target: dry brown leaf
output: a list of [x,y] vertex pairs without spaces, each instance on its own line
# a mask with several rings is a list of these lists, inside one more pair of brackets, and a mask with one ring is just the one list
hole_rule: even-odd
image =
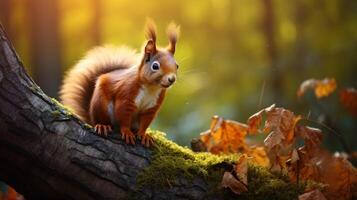
[[300,148],[296,151],[294,150],[289,163],[288,170],[290,176],[293,181],[297,181],[296,180],[299,175],[299,179],[305,180],[309,179],[318,180],[319,178],[319,166],[315,164],[318,163],[325,159],[325,158],[330,156],[329,154],[321,150],[319,146],[321,144],[323,136],[321,130],[314,128],[299,125],[295,127],[295,135],[301,137],[304,141],[304,146]]
[[299,159],[294,162],[292,157],[288,165],[288,171],[290,178],[292,182],[296,182],[297,178],[299,178],[299,180],[312,180],[319,181],[321,177],[319,173],[320,169],[318,165],[316,163],[320,162],[325,159],[324,158],[326,155],[327,157],[326,152],[322,151],[318,148],[312,153],[308,152],[306,148],[307,147],[302,147],[297,150],[298,158]]
[[221,183],[222,187],[229,188],[236,194],[240,194],[244,192],[248,191],[247,187],[241,182],[234,177],[231,172],[225,172],[223,176],[222,181]]
[[352,199],[354,186],[357,184],[355,178],[357,174],[356,168],[353,167],[352,164],[342,157],[337,157],[331,156],[326,158],[317,164],[320,169],[319,174],[320,172],[321,177],[319,181],[323,183],[328,184],[326,191],[324,191],[325,196],[326,196],[330,199],[338,199],[345,200]]
[[340,96],[340,101],[341,103],[345,108],[348,112],[355,116],[357,116],[357,90],[353,88],[349,88],[341,91]]
[[[277,134],[281,136],[271,136],[271,137],[279,139],[279,138],[284,139],[286,143],[292,143],[294,139],[294,128],[296,124],[301,118],[300,116],[295,116],[293,112],[290,111],[283,108],[270,107],[269,109],[266,109],[267,118],[265,123],[264,132],[269,133]],[[277,143],[274,141],[272,141],[272,143]]]
[[300,116],[297,116],[292,112],[283,108],[276,108],[275,106],[271,106],[265,109],[266,119],[264,128],[264,132],[269,134],[264,141],[264,143],[270,163],[270,167],[272,171],[279,171],[285,167],[285,163],[289,158],[292,152],[295,139],[294,129],[297,123],[301,118]]
[[[344,156],[340,157],[333,156],[328,152],[316,146],[314,147],[313,152],[305,146],[298,149],[299,160],[295,163],[292,163],[288,168],[289,175],[291,179],[294,183],[299,175],[299,180],[313,180],[325,184],[327,187],[322,191],[328,199],[336,199],[345,200],[352,199],[353,195],[356,195],[354,191],[357,186],[357,173],[356,169],[352,165]],[[342,155],[340,154],[334,154],[337,155]]]
[[313,190],[309,192],[307,192],[303,194],[299,195],[299,200],[326,200],[325,196],[322,194],[320,190],[316,189],[314,190]]
[[333,92],[334,92],[337,87],[337,84],[335,79],[333,78],[326,78],[321,80],[311,79],[305,80],[300,86],[297,92],[297,96],[299,97],[303,96],[308,89],[314,89],[315,95],[318,98],[320,98],[328,96]]
[[248,180],[247,176],[248,170],[248,164],[247,157],[244,153],[238,160],[236,166],[235,165],[235,170],[236,174],[240,181],[246,185],[248,184]]
[[296,126],[295,131],[295,133],[296,135],[301,137],[304,141],[304,143],[307,149],[310,153],[316,149],[317,149],[320,144],[321,144],[323,137],[323,135],[320,129],[310,127],[306,126]]
[[[292,112],[286,109],[282,108],[277,108],[274,104],[262,110],[253,115],[249,118],[247,123],[249,128],[248,129],[250,133],[264,132],[268,134],[264,142],[265,149],[269,159],[270,163],[271,170],[280,170],[285,167],[285,163],[292,153],[294,141],[296,136],[294,132],[294,129],[297,123],[301,118],[301,116],[297,116]],[[258,131],[260,126],[263,118],[263,114],[266,114],[266,118],[264,126],[263,131]]]
[[[200,139],[210,152],[218,154],[223,153],[240,152],[245,153],[239,160],[235,168],[235,177],[231,172],[226,172],[222,180],[222,186],[228,187],[234,192],[239,194],[247,190],[247,156],[252,157],[251,161],[263,165],[270,163],[271,170],[281,170],[287,167],[287,169],[292,181],[303,180],[313,180],[327,185],[323,192],[328,199],[348,199],[355,198],[357,194],[357,174],[356,170],[348,161],[346,156],[334,156],[319,147],[324,136],[319,129],[298,125],[297,124],[301,117],[286,109],[282,108],[278,108],[273,105],[260,111],[252,116],[248,120],[247,125],[237,122],[223,119],[219,117],[213,117],[210,130],[202,133]],[[246,144],[245,137],[248,131],[251,133],[263,132],[269,134],[264,141],[265,148],[259,147],[250,147]],[[318,190],[300,196],[299,199],[323,198]],[[319,86],[317,82],[315,88],[318,88],[318,95],[322,96],[327,94],[328,86]],[[293,148],[297,137],[301,137],[304,141],[304,146],[297,150]],[[263,130],[258,130],[263,120],[263,115],[266,115]]]
[[258,133],[258,127],[260,126],[262,119],[262,115],[264,111],[264,109],[260,111],[249,117],[248,122],[247,120],[248,129],[249,133],[253,134]]

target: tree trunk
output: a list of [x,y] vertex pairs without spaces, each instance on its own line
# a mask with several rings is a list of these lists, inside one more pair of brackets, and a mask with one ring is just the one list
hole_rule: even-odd
[[61,60],[59,24],[59,0],[26,0],[25,3],[28,19],[28,25],[30,38],[31,56],[31,69],[33,69],[33,78],[39,85],[49,96],[56,97],[59,89],[62,71],[61,68]]
[[5,35],[2,27],[0,27],[0,155],[0,179],[12,186],[27,199],[127,199],[134,196],[139,199],[201,199],[207,192],[208,186],[203,177],[197,175],[191,182],[182,177],[179,183],[166,188],[161,188],[159,192],[152,186],[138,187],[136,183],[137,175],[150,164],[152,150],[144,147],[140,144],[128,145],[118,138],[118,134],[114,134],[108,138],[103,138],[93,134],[93,130],[87,126],[77,118],[69,113],[56,102],[44,94],[41,90],[26,73],[15,51]]
[[101,36],[102,29],[101,22],[103,6],[103,1],[93,0],[91,1],[93,16],[93,18],[90,32],[91,34],[91,38],[93,41],[93,46],[96,46],[101,45]]
[[277,47],[274,36],[275,29],[274,12],[273,1],[271,0],[264,0],[262,1],[263,5],[263,9],[264,13],[263,18],[263,31],[265,36],[266,44],[266,49],[270,70],[270,76],[269,85],[271,85],[271,87],[273,98],[273,102],[279,104],[281,104],[281,102],[283,98],[282,77],[282,73],[277,61],[278,57]]
[[0,20],[2,21],[3,25],[3,26],[7,28],[7,33],[10,39],[11,38],[16,38],[14,34],[13,27],[14,29],[12,22],[11,24],[12,19],[13,7],[14,2],[11,2],[11,0],[1,0],[0,3]]

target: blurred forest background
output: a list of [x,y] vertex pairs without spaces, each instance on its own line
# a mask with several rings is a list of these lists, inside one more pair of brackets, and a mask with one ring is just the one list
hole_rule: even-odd
[[[265,107],[274,103],[327,125],[343,135],[351,148],[356,150],[357,142],[357,120],[345,111],[338,102],[338,93],[321,100],[316,100],[312,93],[300,99],[295,95],[301,81],[311,78],[321,79],[325,77],[336,78],[339,87],[357,87],[357,1],[353,0],[214,0],[147,1],[141,0],[0,0],[0,20],[28,71],[44,91],[52,97],[56,97],[64,73],[80,59],[86,51],[97,45],[112,44],[117,45],[126,44],[139,50],[144,42],[144,27],[147,17],[153,18],[157,24],[159,32],[158,45],[167,46],[167,39],[165,33],[166,25],[172,20],[181,25],[182,34],[178,44],[176,57],[180,66],[179,73],[179,80],[170,90],[159,115],[152,127],[167,133],[170,138],[183,145],[189,145],[190,140],[209,127],[211,116],[219,115],[229,119],[245,122],[250,115]],[[326,134],[325,145],[334,150],[341,150],[341,145],[332,134]]]

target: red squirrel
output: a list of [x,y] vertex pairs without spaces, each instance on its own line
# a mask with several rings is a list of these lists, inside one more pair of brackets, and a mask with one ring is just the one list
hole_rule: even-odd
[[168,27],[167,32],[169,40],[168,46],[164,48],[158,48],[156,45],[156,25],[152,22],[148,22],[146,29],[146,34],[147,40],[142,52],[138,54],[132,49],[125,47],[116,48],[112,47],[98,47],[88,52],[86,56],[75,65],[66,76],[60,91],[60,98],[63,104],[71,108],[75,114],[84,121],[94,126],[95,132],[100,135],[102,134],[106,135],[112,131],[112,126],[118,123],[122,137],[127,143],[135,144],[135,138],[134,131],[140,139],[141,138],[143,145],[149,146],[153,143],[153,139],[150,135],[146,134],[146,130],[155,117],[164,99],[166,91],[176,80],[177,76],[178,65],[174,58],[176,44],[179,34],[179,27],[172,22]]

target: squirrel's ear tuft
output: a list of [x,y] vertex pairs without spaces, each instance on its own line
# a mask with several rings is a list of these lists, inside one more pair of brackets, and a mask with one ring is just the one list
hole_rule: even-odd
[[175,53],[176,43],[180,33],[180,27],[173,22],[171,22],[168,27],[167,29],[167,33],[169,41],[169,44],[167,48],[169,52],[171,52],[173,54]]
[[152,54],[156,52],[156,47],[155,42],[151,39],[149,40],[148,40],[146,45],[145,48],[145,54]]
[[155,44],[156,42],[156,33],[157,31],[156,26],[153,20],[148,18],[146,24],[146,37],[148,40],[152,40]]
[[157,50],[156,51],[156,46],[155,42],[151,39],[149,39],[146,44],[144,50],[144,58],[145,62],[146,62],[150,61],[151,57],[155,54]]

